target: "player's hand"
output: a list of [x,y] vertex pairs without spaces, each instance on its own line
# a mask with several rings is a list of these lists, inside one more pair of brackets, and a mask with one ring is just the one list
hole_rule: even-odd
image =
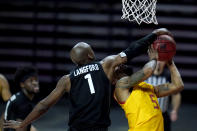
[[174,62],[172,59],[167,61],[166,62],[167,66],[171,66]]
[[3,128],[10,128],[15,129],[22,128],[21,125],[22,122],[11,120],[6,121],[8,120],[4,121],[3,126]]
[[165,28],[159,28],[161,29],[156,29],[151,33],[155,33],[157,36],[162,35],[169,35],[173,37],[172,33]]
[[173,110],[170,114],[170,118],[172,122],[175,122],[177,119],[178,118],[177,111]]
[[148,51],[148,55],[150,60],[156,59],[157,61],[158,59],[158,54],[157,50],[153,48],[153,44],[149,46]]

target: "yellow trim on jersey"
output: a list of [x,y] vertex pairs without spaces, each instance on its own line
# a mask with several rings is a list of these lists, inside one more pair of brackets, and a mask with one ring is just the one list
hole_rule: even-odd
[[[142,82],[140,83],[134,87],[133,86],[134,89],[133,90],[139,87],[145,89],[149,89],[153,92],[154,92],[154,88],[151,84],[144,82]],[[122,106],[121,107],[125,105],[127,105],[128,101],[131,96],[131,94],[127,99],[124,104],[122,104],[118,103]],[[148,87],[147,88],[147,86],[148,86]]]

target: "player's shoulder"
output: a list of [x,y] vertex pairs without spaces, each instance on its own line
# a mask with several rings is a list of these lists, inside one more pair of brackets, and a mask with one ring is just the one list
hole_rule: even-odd
[[6,80],[5,76],[1,74],[0,75],[0,82],[5,82]]
[[62,85],[59,87],[63,87],[62,88],[66,89],[66,92],[70,92],[71,85],[72,75],[71,74],[67,74],[67,75],[62,76],[58,82],[59,85]]
[[7,105],[8,105],[12,107],[15,105],[18,105],[15,103],[19,103],[18,102],[16,94],[15,94],[11,96],[7,103]]
[[59,82],[64,82],[62,83],[69,84],[70,83],[71,77],[73,75],[69,74],[65,74],[67,75],[63,75],[60,79]]
[[70,80],[71,74],[67,74],[65,75],[64,75],[60,78],[66,80]]
[[145,82],[140,82],[140,84],[139,82],[137,86],[136,84],[137,87],[146,88],[153,88],[153,85],[150,84]]
[[19,92],[11,96],[9,100],[10,102],[16,104],[14,103],[19,104],[20,104],[22,100],[23,102],[24,98],[21,92]]
[[4,75],[0,74],[0,79],[4,78]]
[[101,60],[100,63],[103,67],[111,67],[111,66],[115,60],[117,56],[118,55],[112,55],[108,56]]
[[109,62],[113,60],[114,60],[117,55],[112,55],[108,56],[101,60],[100,63]]

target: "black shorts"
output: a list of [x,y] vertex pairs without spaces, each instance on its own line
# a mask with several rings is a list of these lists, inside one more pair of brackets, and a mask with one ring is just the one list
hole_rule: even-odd
[[168,113],[169,112],[163,112],[165,113],[161,113],[163,114],[164,122],[164,131],[171,131],[171,122],[170,117]]

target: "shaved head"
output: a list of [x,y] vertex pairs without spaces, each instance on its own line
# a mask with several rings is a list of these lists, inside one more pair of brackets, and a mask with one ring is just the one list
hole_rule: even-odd
[[94,53],[90,45],[84,42],[80,42],[78,43],[74,46],[70,52],[70,55],[71,59],[73,62],[74,63],[78,65],[83,65],[88,63],[94,60],[95,58]]

